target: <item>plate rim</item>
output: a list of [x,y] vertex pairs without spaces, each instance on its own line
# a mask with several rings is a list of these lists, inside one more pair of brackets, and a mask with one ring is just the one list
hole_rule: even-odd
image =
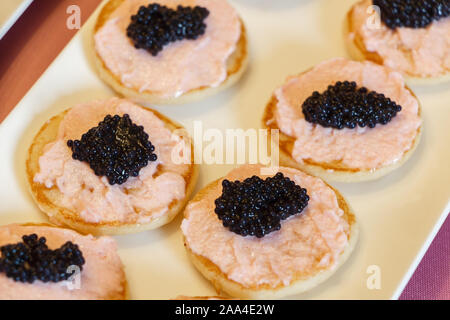
[[34,0],[23,0],[21,4],[13,11],[5,22],[0,27],[0,40],[6,35],[11,28],[23,14],[33,1]]

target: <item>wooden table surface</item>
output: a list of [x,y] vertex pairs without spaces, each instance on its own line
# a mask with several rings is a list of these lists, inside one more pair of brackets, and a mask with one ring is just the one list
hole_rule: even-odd
[[69,16],[66,12],[68,6],[75,4],[81,8],[81,17],[83,24],[87,19],[102,0],[35,0],[0,42],[0,95],[1,99],[0,112],[0,123],[29,90],[78,30],[69,30],[66,26],[66,21]]
[[[66,26],[66,22],[69,15],[65,12],[69,6],[75,4],[80,7],[82,23],[84,23],[102,0],[35,0],[21,17],[0,42],[0,123],[17,104],[75,34],[78,30],[69,30]],[[444,224],[403,293],[400,299],[450,299],[450,263],[448,258],[450,254],[450,216]]]

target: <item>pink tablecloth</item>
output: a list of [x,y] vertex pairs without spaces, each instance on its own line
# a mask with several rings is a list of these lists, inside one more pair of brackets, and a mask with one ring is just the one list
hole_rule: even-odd
[[449,215],[431,245],[399,299],[403,300],[419,299],[430,300],[450,300],[450,217]]
[[[0,122],[20,100],[76,32],[76,30],[68,30],[65,26],[67,15],[66,10],[69,5],[77,4],[81,9],[83,23],[101,0],[35,0],[25,13],[8,33],[0,42]],[[450,299],[450,216],[446,221],[399,299]]]

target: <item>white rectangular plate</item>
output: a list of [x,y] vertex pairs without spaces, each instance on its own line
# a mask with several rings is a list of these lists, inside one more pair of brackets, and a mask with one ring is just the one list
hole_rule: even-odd
[[32,2],[34,0],[2,0],[0,3],[0,40],[18,19],[28,7]]
[[[422,103],[424,123],[423,140],[410,161],[390,175],[375,182],[335,185],[346,197],[356,213],[361,226],[359,243],[350,259],[333,277],[308,293],[292,297],[298,299],[389,299],[398,297],[449,211],[450,153],[450,131],[448,127],[450,120],[450,86],[444,85],[430,88],[413,88]],[[247,26],[251,53],[251,65],[246,75],[235,87],[207,100],[187,105],[155,108],[192,129],[194,120],[202,120],[205,128],[259,128],[262,112],[273,91],[288,75],[298,73],[323,60],[337,56],[346,56],[341,32],[344,16],[354,1],[348,0],[303,0],[233,0]],[[34,204],[28,192],[25,174],[25,162],[27,150],[34,135],[48,118],[75,104],[114,95],[97,77],[86,53],[94,20],[89,21],[64,50],[40,79],[0,126],[0,224],[47,220]],[[211,295],[215,293],[212,286],[195,270],[186,257],[179,228],[181,216],[169,225],[154,231],[133,235],[116,237],[125,267],[132,299],[167,299],[180,295]],[[202,165],[198,188],[226,174],[230,167],[222,165]],[[381,289],[371,290],[367,287],[368,267],[376,265],[381,272]]]

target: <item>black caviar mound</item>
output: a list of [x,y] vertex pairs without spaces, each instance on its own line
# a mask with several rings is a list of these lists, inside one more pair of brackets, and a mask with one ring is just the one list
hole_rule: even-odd
[[97,126],[92,128],[86,133],[82,135],[81,140],[70,140],[66,143],[72,150],[72,158],[76,160],[87,162],[97,176],[106,176],[110,185],[119,184],[123,184],[130,176],[137,177],[140,171],[143,167],[147,166],[148,162],[157,160],[157,155],[153,153],[155,148],[148,139],[149,137],[142,126],[138,126],[131,121],[129,115],[125,114],[122,117],[118,115],[113,116],[108,115]]
[[0,273],[5,273],[7,277],[12,279],[18,282],[31,283],[37,280],[44,282],[58,282],[68,280],[73,273],[68,268],[72,266],[77,266],[81,271],[85,261],[82,253],[77,245],[69,241],[57,249],[51,250],[46,246],[46,237],[39,237],[35,234],[22,236],[23,242],[5,245],[0,248],[1,255],[0,260]]
[[371,91],[364,87],[358,88],[355,82],[350,82],[346,81],[342,82],[338,81],[335,85],[328,86],[327,90],[322,93],[316,91],[309,97],[305,101],[302,106],[303,113],[307,122],[319,124],[324,127],[329,127],[337,129],[349,128],[353,130],[356,126],[373,128],[378,124],[387,124],[401,111],[401,107],[389,98],[377,92]]
[[154,56],[164,49],[162,48],[169,43],[185,39],[194,40],[205,33],[206,27],[204,20],[209,16],[209,10],[203,7],[198,6],[192,7],[186,7],[179,5],[176,10],[166,7],[156,3],[151,3],[146,7],[142,5],[136,15],[131,16],[131,22],[127,29],[127,35],[132,41],[136,49],[145,49]]
[[261,238],[270,233],[281,229],[281,220],[284,220],[293,215],[301,213],[308,203],[309,199],[306,189],[302,188],[287,177],[284,177],[283,173],[278,173],[273,177],[269,177],[264,180],[256,176],[246,179],[242,182],[238,181],[232,182],[228,180],[223,180],[222,185],[223,188],[221,196],[215,200],[215,212],[226,228],[233,232],[242,236],[254,236]]
[[449,16],[450,14],[450,0],[373,0],[373,4],[379,7],[382,22],[391,29],[395,29],[399,27],[416,28],[425,28],[433,22]]

